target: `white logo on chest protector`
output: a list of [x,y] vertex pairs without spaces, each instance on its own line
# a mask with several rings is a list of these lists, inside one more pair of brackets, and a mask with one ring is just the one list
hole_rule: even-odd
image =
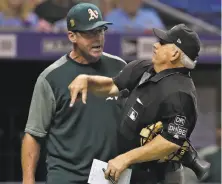
[[116,96],[114,97],[110,97],[106,98],[106,101],[111,100],[117,100],[119,98]]

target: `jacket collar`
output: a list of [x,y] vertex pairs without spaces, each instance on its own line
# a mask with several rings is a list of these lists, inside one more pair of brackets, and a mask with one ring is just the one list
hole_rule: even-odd
[[[177,68],[167,69],[155,74],[154,76],[149,79],[149,81],[156,82],[160,81],[162,79],[171,75],[178,74],[182,74],[188,77],[190,77],[190,69],[184,68],[186,67],[180,67],[182,68]],[[154,69],[153,70],[154,72]]]
[[190,69],[184,68],[186,67],[177,68],[167,69],[162,71],[158,73],[155,73],[153,65],[151,66],[144,72],[140,81],[139,84],[140,85],[147,82],[148,81],[156,82],[156,83],[160,81],[162,79],[171,75],[177,74],[181,74],[187,76],[185,77],[190,77]]

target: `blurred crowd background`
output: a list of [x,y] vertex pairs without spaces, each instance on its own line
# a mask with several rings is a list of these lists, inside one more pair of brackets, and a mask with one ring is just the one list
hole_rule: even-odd
[[[28,29],[43,32],[51,32],[66,31],[66,25],[65,18],[68,10],[71,6],[81,2],[90,2],[96,4],[101,10],[105,20],[116,22],[110,31],[121,32],[134,32],[149,31],[151,27],[167,28],[181,21],[178,18],[180,14],[175,15],[172,10],[171,15],[167,15],[150,6],[151,0],[144,1],[140,0],[1,0],[0,5],[0,27],[7,29]],[[205,21],[217,27],[221,27],[221,11],[220,0],[158,0],[163,5],[167,5],[177,9],[182,13],[185,13]]]
[[[17,182],[21,182],[21,171],[20,156],[21,140],[27,118],[31,97],[36,79],[42,70],[57,59],[54,57],[44,57],[40,58],[20,57],[10,50],[13,44],[6,40],[8,34],[12,34],[16,37],[18,33],[23,35],[22,39],[17,39],[20,45],[17,49],[15,43],[15,50],[19,51],[20,47],[24,46],[26,55],[37,52],[35,49],[36,39],[41,38],[37,36],[61,35],[65,36],[66,32],[66,15],[69,9],[74,5],[81,2],[90,2],[96,4],[101,10],[105,20],[115,23],[110,26],[107,35],[117,34],[122,35],[133,35],[137,34],[144,37],[148,37],[152,35],[152,27],[166,29],[168,29],[179,23],[185,23],[196,31],[205,38],[205,43],[210,44],[210,47],[206,47],[203,53],[220,53],[221,13],[221,0],[0,0],[0,105],[1,118],[0,125],[0,182],[7,182],[5,181]],[[212,163],[211,175],[205,182],[212,183],[216,182],[221,184],[221,78],[221,59],[211,54],[210,56],[206,55],[204,62],[200,61],[192,75],[197,88],[198,96],[199,118],[194,132],[191,139],[201,157]],[[130,62],[133,54],[132,50],[142,53],[140,49],[148,49],[144,51],[145,59],[150,59],[146,52],[150,52],[151,47],[147,47],[143,48],[134,46],[135,36],[133,40],[129,41],[124,49],[124,53],[131,53],[130,57],[124,58],[124,55],[119,55],[128,62]],[[37,181],[44,181],[45,177],[44,148],[37,171]],[[186,179],[187,183],[198,183],[194,175],[189,169],[185,169]],[[119,46],[106,44],[110,47],[117,47],[120,49],[125,45],[121,42]],[[213,44],[219,42],[219,51],[217,46]],[[30,32],[34,35],[32,40]],[[31,46],[25,47],[27,43]]]

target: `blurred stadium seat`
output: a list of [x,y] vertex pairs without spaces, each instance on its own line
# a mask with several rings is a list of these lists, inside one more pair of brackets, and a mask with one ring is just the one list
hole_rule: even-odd
[[168,5],[183,11],[189,13],[194,16],[204,20],[215,25],[219,27],[221,26],[221,1],[219,0],[184,0],[180,1],[170,0],[160,0],[160,2],[161,2]]

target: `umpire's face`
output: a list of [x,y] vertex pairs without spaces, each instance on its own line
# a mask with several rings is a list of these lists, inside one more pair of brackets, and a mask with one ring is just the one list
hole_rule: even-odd
[[170,64],[174,61],[177,60],[180,55],[180,50],[178,50],[176,46],[174,44],[164,43],[163,41],[159,41],[153,45],[153,52],[152,61],[154,65],[161,65]]
[[94,62],[98,61],[103,52],[104,44],[105,30],[106,32],[107,27],[103,26],[92,30],[86,31],[78,31],[73,33],[73,37],[74,37],[73,41],[75,49],[76,52],[80,55],[84,57],[89,61],[87,62]]

